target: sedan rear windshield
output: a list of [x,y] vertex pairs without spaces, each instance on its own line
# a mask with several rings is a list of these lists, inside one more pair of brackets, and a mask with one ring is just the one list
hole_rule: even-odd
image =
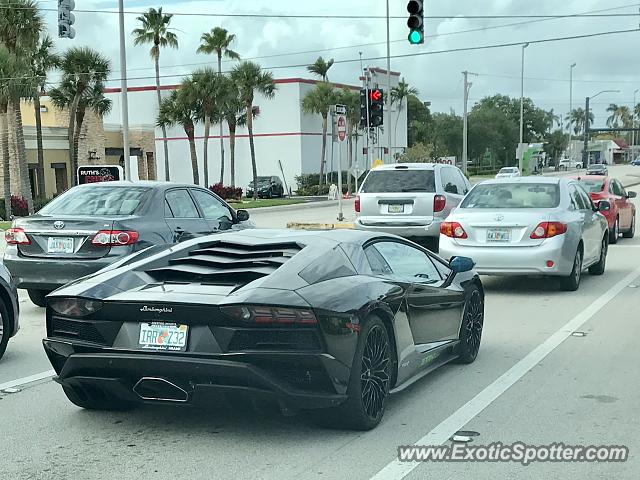
[[604,182],[601,180],[596,180],[580,179],[579,181],[589,193],[596,193],[600,192],[604,190]]
[[374,170],[369,173],[364,182],[361,189],[361,193],[386,193],[409,192],[435,192],[435,175],[433,170],[399,169],[397,170]]
[[516,169],[514,168],[502,168],[499,173],[515,173],[516,171]]
[[126,216],[134,214],[152,189],[141,187],[118,187],[106,185],[77,188],[71,189],[55,199],[38,212],[42,214],[59,215],[100,216]]
[[493,184],[489,183],[476,186],[462,202],[461,208],[485,208],[489,209],[530,208],[555,208],[559,205],[560,199],[560,194],[558,184],[535,184],[531,183]]

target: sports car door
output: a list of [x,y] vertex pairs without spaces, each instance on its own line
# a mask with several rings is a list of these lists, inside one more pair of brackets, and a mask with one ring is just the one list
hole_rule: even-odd
[[457,339],[459,331],[464,301],[464,293],[442,287],[444,280],[428,254],[419,249],[399,241],[381,241],[373,245],[387,262],[392,271],[392,276],[402,281],[411,283],[406,299],[410,327],[416,345],[430,344],[442,341]]

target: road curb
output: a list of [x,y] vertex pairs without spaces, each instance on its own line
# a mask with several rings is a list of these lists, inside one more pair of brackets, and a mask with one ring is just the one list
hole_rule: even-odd
[[310,230],[322,230],[345,229],[353,229],[355,224],[346,222],[338,223],[310,223],[292,222],[287,223],[287,228],[291,229]]

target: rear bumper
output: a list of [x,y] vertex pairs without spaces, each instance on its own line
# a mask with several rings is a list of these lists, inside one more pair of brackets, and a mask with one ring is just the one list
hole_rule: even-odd
[[55,259],[28,257],[19,255],[15,246],[9,246],[4,256],[4,264],[11,273],[17,287],[24,289],[54,290],[81,277],[92,274],[109,265],[122,256],[109,255],[98,259],[83,260]]
[[354,223],[355,229],[360,230],[393,234],[403,237],[438,237],[440,234],[440,225],[444,219],[438,218],[434,218],[430,223],[423,225],[407,225],[408,221],[397,221],[395,222],[391,220],[387,221],[380,220],[378,216],[374,222],[366,217],[357,217]]
[[[50,339],[45,339],[42,344],[57,374],[57,383],[86,395],[105,392],[122,400],[137,403],[157,403],[163,400],[151,400],[143,398],[134,391],[134,387],[144,378],[161,378],[178,387],[188,395],[179,402],[194,405],[207,405],[229,394],[238,394],[260,400],[273,400],[292,410],[324,408],[338,405],[346,400],[346,394],[296,387],[285,377],[272,370],[258,366],[250,355],[234,354],[205,356],[195,356],[118,350],[91,346]],[[320,364],[329,369],[332,362],[337,362],[333,357],[323,354],[306,355],[298,354],[273,353],[260,355],[262,363],[267,364],[272,360],[294,365],[298,362]]]
[[[475,269],[479,274],[488,275],[535,275],[568,276],[572,270],[575,251],[568,248],[561,236],[546,240],[541,245],[529,247],[512,247],[496,246],[486,247],[462,246],[449,237],[441,235],[439,245],[439,255],[448,260],[454,256],[463,256],[472,258],[476,264]],[[551,268],[546,265],[548,261],[555,262]]]

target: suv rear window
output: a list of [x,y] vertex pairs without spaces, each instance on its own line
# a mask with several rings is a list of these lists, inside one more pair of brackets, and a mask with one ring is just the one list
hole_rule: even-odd
[[38,212],[42,214],[92,216],[126,216],[134,214],[138,208],[143,202],[150,191],[150,188],[138,187],[97,186],[93,185],[89,188],[85,187],[71,189],[53,200]]
[[595,193],[600,192],[604,190],[604,180],[597,180],[579,179],[579,181],[583,186],[589,193]]
[[369,173],[364,182],[361,189],[361,193],[386,193],[409,192],[435,192],[435,175],[433,170],[399,169],[397,170],[374,170]]
[[555,208],[559,205],[560,199],[560,193],[558,184],[516,183],[502,183],[500,184],[485,184],[477,185],[470,193],[461,204],[461,208],[480,208],[497,209],[520,208]]

